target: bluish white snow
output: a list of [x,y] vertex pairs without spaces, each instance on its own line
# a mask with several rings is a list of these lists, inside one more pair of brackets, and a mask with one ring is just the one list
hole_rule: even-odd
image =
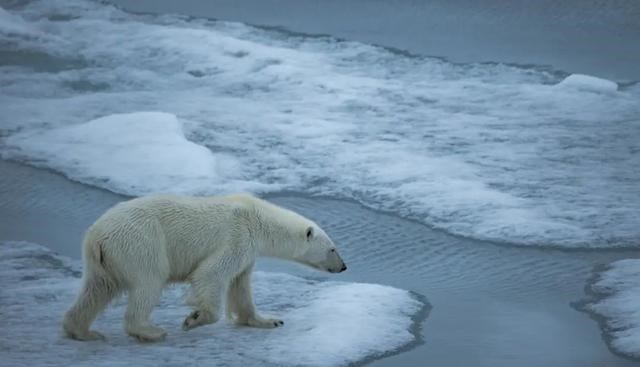
[[229,185],[233,183],[232,177],[239,174],[240,167],[234,163],[234,158],[225,154],[215,154],[203,146],[193,143],[185,138],[182,124],[175,115],[159,112],[139,112],[135,113],[111,115],[84,123],[51,130],[39,131],[17,135],[11,139],[12,143],[18,145],[33,157],[53,168],[65,172],[77,180],[100,185],[116,191],[135,192],[141,190],[149,192],[183,192],[204,191],[213,186]]
[[69,365],[78,366],[156,366],[199,365],[330,366],[347,365],[388,353],[416,342],[413,318],[426,306],[407,291],[382,285],[311,280],[280,273],[256,272],[253,282],[257,305],[263,313],[280,316],[285,322],[284,327],[270,330],[234,326],[224,321],[186,332],[181,329],[181,323],[190,310],[183,304],[183,286],[174,286],[165,291],[161,301],[152,314],[153,321],[169,332],[166,341],[152,344],[140,344],[125,334],[122,321],[126,299],[116,300],[92,327],[106,335],[107,341],[79,342],[63,337],[61,330],[61,317],[74,298],[80,283],[80,267],[77,262],[56,255],[42,246],[24,242],[1,242],[0,247],[0,323],[2,330],[0,337],[1,364],[6,367],[21,366]]
[[611,263],[606,270],[598,274],[598,278],[590,287],[599,299],[588,305],[587,309],[604,318],[605,322],[604,332],[610,340],[611,347],[619,352],[636,358],[640,358],[640,259],[626,259]]
[[587,75],[579,74],[572,74],[559,83],[558,86],[562,87],[573,88],[580,90],[596,92],[613,92],[617,91],[618,87],[617,83],[612,81]]

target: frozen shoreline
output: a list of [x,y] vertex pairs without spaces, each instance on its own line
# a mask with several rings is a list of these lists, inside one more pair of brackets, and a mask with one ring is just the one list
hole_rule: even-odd
[[[427,296],[433,308],[426,321],[422,323],[424,344],[388,358],[367,361],[373,366],[407,366],[422,362],[435,365],[518,366],[559,365],[580,367],[597,362],[609,366],[631,366],[637,363],[611,354],[602,340],[597,325],[586,315],[571,308],[570,303],[584,298],[583,288],[594,266],[628,256],[628,252],[570,252],[501,247],[453,237],[387,214],[372,212],[354,204],[333,200],[274,195],[271,200],[318,220],[337,240],[350,264],[349,270],[339,280],[382,284],[408,289]],[[0,215],[14,214],[14,220],[23,222],[22,227],[8,226],[0,229],[0,239],[43,241],[52,233],[61,232],[60,237],[78,235],[106,208],[124,197],[69,181],[57,174],[0,160],[0,169],[3,173]],[[322,275],[285,263],[267,260],[258,264],[261,270],[285,272],[298,276],[317,277]],[[52,241],[56,251],[78,258],[80,243],[69,239]],[[52,217],[51,206],[66,206],[58,209],[60,220]],[[546,350],[545,355],[539,355],[535,350]]]

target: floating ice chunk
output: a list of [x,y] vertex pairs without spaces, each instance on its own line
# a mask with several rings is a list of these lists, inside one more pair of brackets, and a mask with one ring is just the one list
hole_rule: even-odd
[[613,92],[617,91],[618,87],[617,83],[609,80],[587,75],[579,74],[572,74],[560,82],[557,86],[565,87],[569,87],[578,89],[586,91],[599,92]]
[[125,335],[122,325],[125,300],[119,299],[99,318],[94,327],[106,335],[107,342],[78,342],[62,337],[60,322],[63,313],[73,299],[79,285],[79,264],[54,254],[39,245],[22,242],[0,242],[0,281],[4,285],[0,297],[0,322],[3,326],[0,341],[3,366],[42,365],[107,366],[123,365],[150,366],[209,364],[235,366],[259,365],[298,366],[324,366],[347,365],[395,351],[417,341],[411,330],[415,325],[412,317],[425,306],[406,291],[382,285],[315,281],[285,274],[257,272],[254,278],[254,290],[259,309],[266,313],[281,316],[285,321],[285,327],[271,330],[237,327],[223,321],[187,332],[180,330],[181,320],[190,312],[182,303],[183,287],[172,287],[165,292],[151,319],[170,333],[164,342],[150,345],[141,345]]
[[205,147],[194,143],[185,138],[181,124],[174,114],[158,112],[139,112],[126,114],[115,114],[93,120],[86,123],[47,131],[18,134],[7,139],[9,144],[20,149],[31,158],[63,172],[69,176],[83,182],[97,183],[114,191],[133,195],[154,192],[198,192],[216,185],[223,178],[229,180],[235,174],[235,162],[232,157],[221,154],[215,155]]
[[628,259],[613,262],[608,269],[600,274],[599,278],[590,288],[601,298],[588,305],[587,309],[605,318],[607,324],[603,331],[609,335],[611,347],[617,351],[637,358],[640,357],[640,259]]

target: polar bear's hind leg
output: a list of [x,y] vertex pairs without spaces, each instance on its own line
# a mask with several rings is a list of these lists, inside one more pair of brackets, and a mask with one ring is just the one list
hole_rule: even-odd
[[66,335],[77,340],[87,341],[91,340],[104,339],[103,335],[95,331],[89,330],[91,324],[99,313],[106,307],[111,300],[121,292],[116,283],[106,278],[94,273],[90,273],[85,276],[81,290],[74,305],[66,312],[63,322],[63,329]]
[[158,303],[169,278],[169,262],[163,246],[154,246],[151,242],[139,244],[137,256],[131,258],[132,262],[122,269],[130,269],[127,276],[128,280],[128,303],[125,315],[125,329],[128,334],[143,342],[153,342],[163,340],[167,334],[164,330],[151,324],[150,317],[153,309]]
[[153,308],[160,299],[165,283],[165,279],[156,279],[154,280],[148,280],[140,284],[133,285],[129,291],[128,305],[125,315],[125,327],[128,334],[143,342],[153,342],[163,340],[167,333],[162,329],[151,324],[149,318]]

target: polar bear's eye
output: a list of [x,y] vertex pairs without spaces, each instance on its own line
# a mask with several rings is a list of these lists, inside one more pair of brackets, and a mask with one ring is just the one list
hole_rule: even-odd
[[330,252],[334,252],[332,253],[336,252],[336,250],[332,248],[331,250],[330,248]]
[[313,227],[308,227],[306,232],[306,236],[307,240],[310,240],[312,238],[313,234]]

